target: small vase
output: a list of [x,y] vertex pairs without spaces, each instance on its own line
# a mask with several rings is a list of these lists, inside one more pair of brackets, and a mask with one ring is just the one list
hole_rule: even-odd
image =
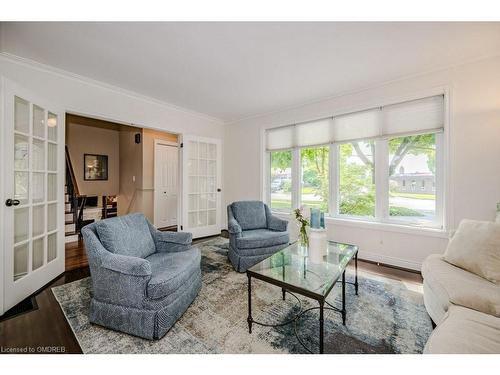
[[300,231],[299,232],[299,242],[302,247],[308,247],[309,243],[309,240],[307,232],[305,227],[301,227]]

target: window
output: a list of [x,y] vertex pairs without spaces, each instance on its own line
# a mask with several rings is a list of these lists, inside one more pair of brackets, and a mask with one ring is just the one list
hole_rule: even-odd
[[292,209],[292,177],[291,173],[292,165],[292,151],[288,150],[289,151],[281,151],[271,152],[270,159],[270,181],[271,203],[271,209],[278,211],[288,211]]
[[325,212],[328,211],[329,183],[329,146],[322,146],[324,147],[306,148],[300,149],[301,165],[301,205],[310,208],[318,208]]
[[339,204],[338,211],[340,215],[359,216],[366,216],[371,217],[375,216],[375,177],[374,150],[375,146],[373,141],[357,141],[339,145],[338,160],[338,168],[339,182],[338,186],[339,196]]
[[[435,221],[436,215],[436,195],[434,189],[436,177],[436,134],[423,134],[389,139],[388,143],[389,149],[389,217],[394,219],[423,224]],[[399,189],[398,181],[405,178],[412,178],[410,193]],[[416,186],[420,185],[419,191]]]
[[274,211],[290,211],[297,207],[318,208],[334,217],[431,227],[443,227],[443,169],[444,96],[440,95],[299,124],[266,130],[266,150],[270,168],[267,172],[269,177],[266,181],[267,199]]

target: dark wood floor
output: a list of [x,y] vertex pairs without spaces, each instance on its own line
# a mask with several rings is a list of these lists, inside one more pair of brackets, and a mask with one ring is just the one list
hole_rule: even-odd
[[79,240],[79,241],[67,243],[65,245],[65,271],[70,271],[88,266],[88,262],[85,249],[84,247],[83,240]]
[[58,304],[51,290],[52,287],[60,285],[84,278],[90,275],[88,267],[80,269],[66,272],[55,280],[44,287],[42,290],[35,294],[38,309],[11,318],[4,321],[0,322],[0,346],[5,352],[5,348],[31,348],[36,351],[39,347],[53,347],[60,351],[67,353],[82,353],[77,341]]
[[[66,272],[55,280],[47,285],[34,295],[39,308],[0,322],[0,347],[7,348],[32,348],[36,351],[39,347],[54,347],[58,352],[71,353],[82,353],[77,341],[56,300],[51,291],[52,287],[78,280],[90,276],[88,266]],[[418,273],[359,260],[359,269],[363,271],[405,282],[422,284],[422,276]],[[83,244],[79,242],[70,248],[75,254],[84,252]]]

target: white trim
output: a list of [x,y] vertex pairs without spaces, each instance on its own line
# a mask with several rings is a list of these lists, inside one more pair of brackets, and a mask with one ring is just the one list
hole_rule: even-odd
[[106,89],[136,99],[162,106],[168,109],[178,111],[204,119],[212,122],[223,123],[225,122],[223,120],[215,117],[192,110],[163,101],[155,98],[100,81],[49,65],[38,62],[37,61],[22,57],[6,52],[0,52],[0,59],[2,59],[15,63],[47,73],[51,73],[67,79],[71,79],[83,83]]
[[380,263],[417,271],[421,271],[422,262],[410,261],[401,258],[384,255],[378,254],[376,253],[359,250],[359,254],[358,256],[360,260],[365,260],[373,262]]
[[[361,219],[357,219],[352,217],[348,218],[344,218],[328,216],[325,216],[325,223],[327,227],[330,225],[336,225],[356,228],[406,234],[411,235],[447,239],[449,238],[453,232],[437,228],[433,228],[392,223],[386,223]],[[291,213],[280,211],[273,211],[273,214],[284,219],[289,221],[293,220]]]
[[156,139],[155,137],[154,141],[154,145],[161,144],[161,145],[177,147],[179,146],[179,143],[177,142],[169,141],[161,139]]
[[329,185],[328,189],[329,191],[329,197],[328,208],[330,213],[337,212],[338,210],[338,193],[336,187],[338,184],[338,167],[337,169],[338,161],[338,148],[335,144],[330,144],[329,149],[329,177],[328,181]]
[[[4,314],[4,266],[5,248],[3,239],[6,237],[4,219],[5,212],[4,200],[5,196],[4,189],[4,185],[3,181],[0,185],[0,199],[2,200],[0,203],[0,272],[0,316]],[[0,76],[0,106],[1,110],[0,121],[0,150],[2,150],[0,153],[0,176],[5,176],[5,169],[4,156],[6,132],[5,105],[5,98],[4,94],[5,90],[5,81],[4,77]]]
[[375,187],[375,218],[381,221],[388,217],[389,209],[389,155],[388,140],[375,140],[374,142],[375,156],[373,154]]
[[291,195],[292,199],[291,206],[292,204],[291,210],[293,210],[300,207],[301,203],[301,175],[302,173],[300,152],[301,148],[296,147],[291,150],[292,156],[291,176],[292,180],[292,190]]
[[338,225],[352,227],[374,230],[379,230],[389,232],[403,233],[405,234],[426,236],[428,237],[449,238],[448,231],[437,228],[423,227],[414,225],[410,225],[373,221],[360,219],[331,217],[329,216],[325,218],[326,224]]

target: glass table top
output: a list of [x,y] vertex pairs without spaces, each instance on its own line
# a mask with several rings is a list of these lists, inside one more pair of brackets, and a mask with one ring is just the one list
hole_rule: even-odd
[[301,246],[298,242],[294,243],[270,257],[251,267],[246,271],[252,276],[258,278],[261,276],[271,283],[275,280],[277,285],[282,284],[286,284],[306,291],[325,298],[344,271],[349,263],[357,253],[358,247],[354,245],[344,244],[331,241],[327,241],[323,253],[318,256],[309,256],[310,250]]

